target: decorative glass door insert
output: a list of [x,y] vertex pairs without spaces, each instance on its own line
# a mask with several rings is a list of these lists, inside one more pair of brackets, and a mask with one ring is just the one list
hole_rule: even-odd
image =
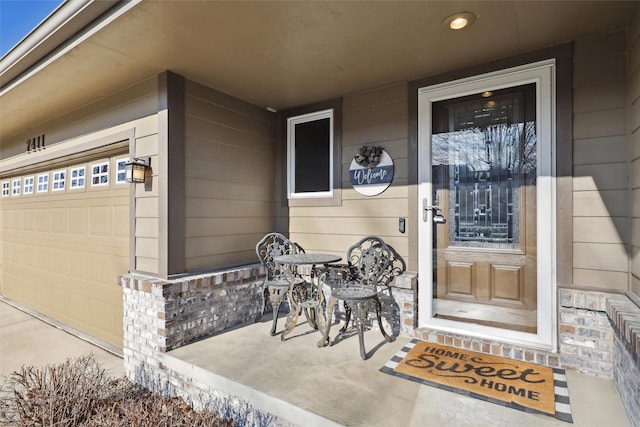
[[536,105],[536,87],[534,83],[432,102],[431,133],[431,164],[432,202],[433,228],[434,317],[536,333],[537,287],[536,266],[537,258],[536,239],[537,227],[536,179],[537,167]]

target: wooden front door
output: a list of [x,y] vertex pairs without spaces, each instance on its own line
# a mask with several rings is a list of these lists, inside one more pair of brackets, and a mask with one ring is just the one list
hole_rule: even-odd
[[433,237],[434,311],[436,317],[532,333],[536,333],[537,315],[537,246],[536,155],[537,151],[535,83],[437,101],[432,104],[431,155],[432,205],[424,207],[432,213]]
[[548,60],[418,88],[418,191],[420,215],[418,226],[419,301],[418,326],[452,333],[498,340],[552,350],[556,344],[555,202],[554,135],[554,60]]

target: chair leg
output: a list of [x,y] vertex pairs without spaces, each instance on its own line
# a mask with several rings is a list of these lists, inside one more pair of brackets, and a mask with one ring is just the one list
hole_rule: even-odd
[[322,336],[320,340],[318,341],[317,346],[322,347],[330,345],[330,337],[329,337],[332,320],[333,312],[338,302],[336,298],[332,296],[329,301],[329,303],[326,309],[326,320],[324,327],[321,327]]
[[374,297],[374,302],[376,310],[376,314],[379,327],[382,334],[387,342],[393,342],[395,339],[395,337],[388,335],[384,328],[382,323],[381,312],[382,311],[381,302],[378,296]]
[[277,322],[279,314],[280,307],[283,301],[286,294],[287,293],[280,289],[269,289],[269,297],[273,312],[272,329],[271,327],[270,335],[273,336],[276,334]]
[[258,312],[255,319],[255,323],[259,322],[264,315],[264,313],[266,309],[266,303],[268,290],[265,287],[261,293],[262,299],[261,308]]
[[276,335],[277,323],[279,313],[279,309],[281,304],[281,301],[277,301],[273,307],[273,314],[272,327],[270,333],[271,337],[272,336]]
[[290,311],[287,317],[285,325],[285,330],[281,334],[281,341],[284,341],[286,336],[287,335],[292,332],[296,325],[298,320],[299,314],[299,307],[295,306]]
[[345,322],[341,329],[339,330],[339,334],[344,334],[346,331],[348,327],[351,317],[352,311],[350,306],[345,302],[342,304],[344,305],[345,315]]
[[357,325],[359,340],[360,355],[362,360],[366,360],[367,357],[366,354],[364,342],[364,326],[365,322],[362,318],[357,320]]

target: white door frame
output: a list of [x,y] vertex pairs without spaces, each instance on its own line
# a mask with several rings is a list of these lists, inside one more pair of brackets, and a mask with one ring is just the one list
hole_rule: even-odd
[[[556,273],[555,135],[555,60],[548,60],[418,89],[418,218],[419,290],[418,326],[485,339],[504,341],[515,344],[555,351],[557,346]],[[434,317],[433,284],[433,235],[432,211],[423,208],[432,205],[431,148],[431,119],[433,102],[521,85],[536,83],[537,186],[537,333],[527,333]]]

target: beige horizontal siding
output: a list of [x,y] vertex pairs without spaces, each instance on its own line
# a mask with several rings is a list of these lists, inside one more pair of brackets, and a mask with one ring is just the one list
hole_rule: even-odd
[[631,225],[628,214],[631,207],[629,199],[629,161],[627,81],[628,63],[626,32],[618,32],[577,41],[574,46],[573,109],[573,283],[580,285],[588,285],[614,289],[625,289],[628,285]]
[[632,188],[631,195],[632,199],[631,222],[632,227],[631,236],[631,249],[632,255],[630,288],[635,294],[640,296],[640,38],[640,10],[635,16],[629,32],[629,88],[627,102],[630,110],[628,128],[631,158],[633,160],[631,164]]
[[276,121],[273,114],[193,82],[186,82],[185,163],[185,267],[189,270],[212,269],[252,262],[256,262],[255,245],[262,235],[272,231],[274,226],[274,162]]
[[588,217],[609,216],[616,217],[627,216],[630,208],[629,194],[627,190],[618,190],[616,191],[606,191],[602,192],[596,191],[581,191],[573,193],[573,213],[574,217],[579,217],[584,216]]

